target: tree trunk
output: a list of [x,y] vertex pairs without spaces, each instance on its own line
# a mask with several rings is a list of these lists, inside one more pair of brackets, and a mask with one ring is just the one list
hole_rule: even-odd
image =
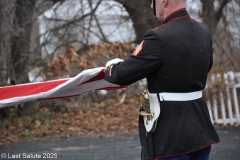
[[208,26],[212,33],[214,33],[215,28],[216,30],[217,25],[221,18],[223,14],[223,10],[226,6],[230,0],[222,0],[218,1],[219,5],[219,7],[218,8],[214,7],[215,0],[201,0],[202,4],[202,15],[201,15],[203,19],[203,23],[204,23]]
[[116,0],[114,1],[118,2],[123,5],[126,10],[128,13],[133,23],[133,25],[136,35],[136,43],[140,43],[143,39],[143,37],[147,31],[160,25],[160,22],[157,21],[154,16],[152,8],[150,7],[151,3],[149,1],[145,0]]
[[32,17],[34,12],[35,6],[35,0],[17,0],[16,3],[15,13],[13,23],[14,31],[16,31],[12,34],[11,41],[11,53],[10,62],[11,66],[10,71],[10,79],[16,83],[16,84],[29,82],[27,65],[28,67],[29,55],[30,39],[32,24]]
[[[11,84],[29,83],[28,73],[29,55],[30,44],[30,40],[32,28],[32,22],[33,24],[32,18],[34,13],[36,0],[16,0],[15,9],[15,13],[13,21],[13,27],[14,31],[12,34],[11,41],[11,45],[10,66],[11,66],[10,71],[10,80]],[[27,102],[21,107],[17,107],[18,109],[18,114],[23,115],[27,115],[31,114],[36,111],[36,109],[33,102]]]
[[9,64],[7,63],[9,59],[10,55],[10,37],[12,29],[11,24],[12,26],[12,19],[13,17],[12,12],[15,1],[14,0],[10,0],[6,1],[2,0],[1,2],[0,0],[0,83],[2,83],[2,85],[6,85],[8,78],[8,71],[7,69]]

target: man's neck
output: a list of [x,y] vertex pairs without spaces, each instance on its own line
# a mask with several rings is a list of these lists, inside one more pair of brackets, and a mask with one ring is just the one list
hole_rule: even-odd
[[184,8],[186,8],[186,4],[183,3],[183,4],[174,5],[174,4],[169,5],[167,9],[166,10],[165,14],[164,15],[164,20],[168,17],[175,12]]

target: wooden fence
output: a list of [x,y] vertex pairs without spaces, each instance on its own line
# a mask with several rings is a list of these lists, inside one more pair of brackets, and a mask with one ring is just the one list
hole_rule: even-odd
[[228,72],[222,75],[218,74],[216,75],[212,75],[209,81],[208,82],[206,89],[204,91],[205,97],[207,98],[207,102],[211,119],[212,123],[216,124],[236,126],[240,125],[239,101],[240,97],[240,72]]

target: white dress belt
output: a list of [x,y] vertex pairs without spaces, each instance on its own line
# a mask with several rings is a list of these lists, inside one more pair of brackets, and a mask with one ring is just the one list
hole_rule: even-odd
[[200,91],[191,92],[185,93],[168,93],[166,92],[158,93],[159,99],[161,101],[189,101],[201,98],[202,96],[202,90]]
[[147,132],[154,131],[156,127],[158,116],[159,118],[160,112],[160,101],[189,101],[201,98],[202,96],[202,91],[194,91],[196,92],[180,93],[169,93],[165,92],[159,93],[150,93],[148,92],[150,108],[150,111],[152,115],[152,118],[149,120],[147,116],[148,115],[145,115],[143,116],[144,120],[144,124],[147,131]]

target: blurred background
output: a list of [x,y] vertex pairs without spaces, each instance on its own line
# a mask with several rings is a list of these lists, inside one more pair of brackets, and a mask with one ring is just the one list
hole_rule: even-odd
[[[150,0],[143,0],[18,0],[0,0],[0,86],[4,86],[72,77],[86,69],[105,66],[107,61],[116,57],[124,59],[130,55],[142,40],[145,33],[150,29],[162,25],[154,18]],[[95,137],[112,136],[121,133],[137,133],[138,127],[138,112],[140,105],[139,95],[147,85],[144,79],[133,84],[129,88],[115,91],[94,91],[74,97],[64,99],[35,101],[0,109],[0,147],[25,140],[32,141],[39,139],[44,139],[77,136],[91,136]],[[209,76],[204,95],[207,101],[212,122],[217,127],[238,127],[240,123],[239,105],[240,93],[240,0],[187,0],[187,9],[192,18],[207,25],[211,31],[214,45],[214,64]]]

